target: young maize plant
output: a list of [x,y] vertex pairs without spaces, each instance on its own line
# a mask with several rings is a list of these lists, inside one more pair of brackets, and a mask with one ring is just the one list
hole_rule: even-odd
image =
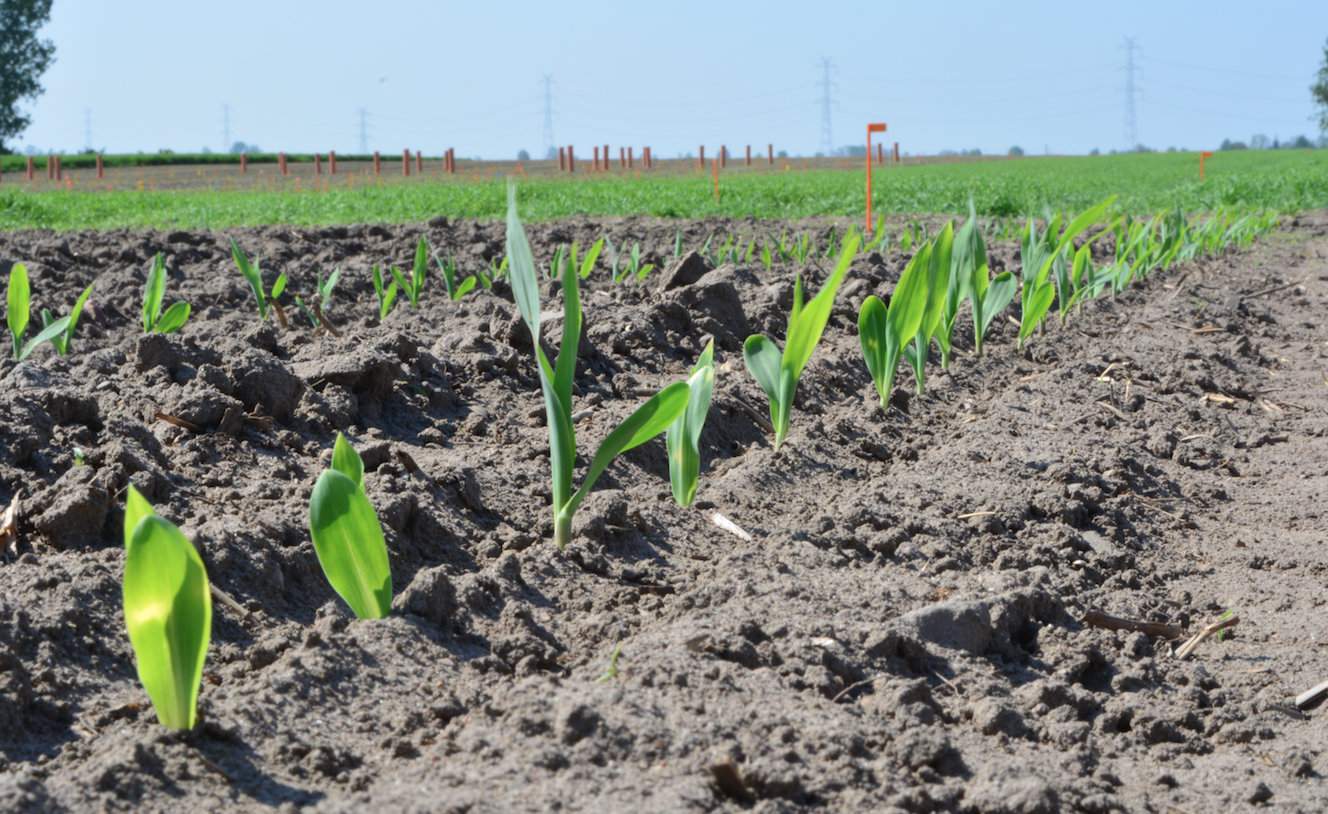
[[360,619],[382,618],[390,612],[392,593],[391,575],[386,543],[377,515],[364,490],[362,459],[339,432],[333,450],[332,466],[321,474],[311,495],[309,521],[311,534],[319,563],[331,586]]
[[906,343],[916,338],[928,307],[928,277],[931,271],[931,246],[925,243],[908,262],[891,296],[888,308],[881,299],[874,295],[868,296],[861,307],[859,315],[859,336],[865,360],[879,396],[881,408],[887,411],[900,356]]
[[674,497],[679,506],[689,507],[694,500],[698,482],[700,466],[699,440],[709,410],[715,377],[713,360],[714,344],[712,338],[692,369],[688,382],[689,396],[685,411],[669,427],[666,434],[671,486]]
[[873,232],[873,237],[861,247],[861,254],[867,254],[879,250],[888,243],[885,228],[885,215],[878,215],[875,224]]
[[[93,285],[89,284],[78,298],[66,319],[64,330],[49,339],[59,355],[66,356],[72,348],[72,339],[83,310],[93,291]],[[55,319],[48,309],[42,309],[41,314],[43,326],[43,333],[59,324],[61,320]]]
[[[922,395],[925,390],[925,368],[932,338],[937,337],[942,328],[946,313],[947,303],[951,300],[952,274],[951,264],[954,234],[952,223],[948,223],[935,239],[928,244],[929,250],[927,280],[927,304],[913,343],[904,347],[904,357],[913,369],[917,394]],[[957,296],[954,301],[956,311],[959,303]]]
[[846,241],[835,269],[815,297],[804,305],[804,295],[800,276],[795,277],[793,308],[789,318],[784,349],[782,353],[773,341],[760,334],[749,335],[744,344],[744,360],[748,369],[767,396],[770,414],[775,433],[774,446],[777,450],[787,436],[795,393],[799,379],[821,337],[832,310],[835,296],[857,252],[858,238],[854,235]]
[[401,271],[395,266],[391,266],[391,273],[395,284],[399,290],[405,293],[412,308],[417,308],[421,299],[426,281],[429,255],[429,249],[426,239],[421,237],[417,244],[411,273],[409,278],[405,277]]
[[11,268],[8,282],[6,318],[11,338],[13,358],[17,362],[26,359],[44,342],[53,341],[70,329],[71,317],[65,317],[47,325],[29,342],[22,341],[30,319],[30,284],[25,264],[17,263]]
[[147,500],[131,484],[126,495],[124,538],[126,552],[122,592],[125,623],[136,660],[137,672],[162,725],[177,730],[191,730],[197,722],[197,702],[211,630],[212,612],[209,581],[201,558],[191,542],[170,522],[156,515]]
[[435,261],[439,269],[440,275],[443,280],[445,290],[450,300],[454,302],[461,300],[465,295],[475,288],[480,281],[478,275],[472,275],[458,282],[459,270],[454,258],[450,257],[445,261],[435,256]]
[[572,484],[576,459],[576,441],[572,416],[572,391],[582,320],[577,273],[564,273],[562,280],[564,303],[563,340],[554,364],[550,364],[540,341],[541,315],[535,261],[517,213],[515,185],[508,185],[507,253],[511,260],[512,290],[519,312],[529,331],[536,357],[538,374],[544,399],[549,435],[555,542],[561,550],[570,541],[574,513],[604,471],[618,455],[645,443],[666,430],[687,408],[690,390],[687,382],[677,382],[666,387],[639,407],[610,433],[597,449],[579,488],[573,491]]
[[639,281],[645,280],[654,269],[654,264],[650,263],[642,264],[640,246],[638,242],[634,242],[629,257],[627,266],[623,271],[621,277],[614,282],[621,282],[629,278]]
[[580,260],[579,265],[577,260],[578,244],[574,241],[571,248],[570,265],[579,275],[580,279],[585,280],[590,276],[599,257],[603,251],[607,237],[600,237],[587,251],[586,255]]
[[261,321],[268,318],[269,306],[276,302],[287,286],[287,276],[283,273],[279,275],[269,292],[266,291],[262,279],[260,266],[257,261],[251,262],[247,256],[233,239],[231,245],[232,258],[238,269],[253,291]]
[[771,272],[774,259],[768,242],[764,241],[763,240],[761,250],[761,262],[764,268],[767,272]]
[[374,289],[379,308],[379,318],[380,322],[386,319],[394,304],[398,294],[398,285],[397,281],[392,281],[385,287],[382,273],[378,265],[373,265],[370,270]]
[[675,237],[673,255],[675,260],[680,258],[682,253],[683,237],[681,229],[675,229]]
[[1113,196],[1080,214],[1062,229],[1060,215],[1050,218],[1046,230],[1040,235],[1032,219],[1028,222],[1021,245],[1021,254],[1023,285],[1021,293],[1021,322],[1017,344],[1020,348],[1042,322],[1056,297],[1056,287],[1051,277],[1053,266],[1076,237],[1103,218],[1115,200]]
[[955,236],[955,250],[951,261],[955,277],[963,279],[961,295],[967,296],[973,312],[973,355],[983,356],[983,341],[987,335],[987,330],[1000,312],[1004,312],[1019,289],[1019,284],[1012,273],[1004,270],[992,280],[991,269],[987,265],[987,244],[977,223],[977,212],[970,198],[968,204],[968,220]]
[[321,316],[325,316],[330,306],[335,287],[340,278],[341,270],[338,266],[326,279],[322,275],[321,270],[317,273],[316,282],[316,310],[312,309],[297,295],[295,301],[302,312],[313,328],[318,329],[322,324]]
[[187,321],[191,312],[191,305],[185,301],[174,302],[163,314],[162,307],[164,298],[166,281],[166,272],[162,256],[159,252],[154,258],[153,266],[149,273],[143,296],[142,321],[145,334],[157,333],[168,334],[181,329]]

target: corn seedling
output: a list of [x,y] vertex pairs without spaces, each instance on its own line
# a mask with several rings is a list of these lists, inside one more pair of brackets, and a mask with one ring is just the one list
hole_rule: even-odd
[[931,341],[941,329],[949,294],[952,275],[951,262],[954,232],[952,223],[948,223],[939,235],[928,244],[929,249],[927,278],[927,304],[913,344],[904,347],[904,357],[913,369],[917,394],[921,395],[925,390],[925,367],[929,354]]
[[443,281],[445,290],[450,300],[459,301],[481,282],[476,274],[459,281],[459,270],[454,258],[450,257],[445,261],[440,258],[434,258]]
[[[83,310],[93,291],[93,285],[89,284],[78,298],[66,319],[65,328],[49,339],[59,355],[64,356],[68,354],[72,346],[72,338]],[[60,323],[47,309],[42,309],[41,314],[43,326],[43,333]]]
[[69,316],[45,326],[29,343],[23,340],[30,318],[30,283],[25,264],[17,263],[11,268],[8,282],[6,318],[11,338],[13,358],[16,362],[24,360],[44,342],[53,341],[67,330],[71,320]]
[[928,276],[931,271],[931,247],[924,244],[908,262],[891,296],[888,308],[881,299],[874,295],[868,296],[861,307],[859,315],[859,336],[865,360],[877,391],[882,409],[888,408],[899,359],[905,345],[916,337],[923,323],[928,304]]
[[1021,294],[1021,321],[1017,345],[1021,347],[1046,316],[1056,296],[1056,287],[1051,278],[1052,267],[1076,237],[1103,218],[1114,201],[1113,196],[1080,214],[1062,229],[1060,225],[1063,218],[1059,215],[1050,219],[1044,232],[1039,235],[1035,223],[1029,219],[1021,245],[1021,255],[1023,283]]
[[379,308],[379,321],[385,320],[395,303],[398,293],[398,283],[394,280],[389,282],[385,287],[382,272],[378,266],[371,266],[371,276],[376,298]]
[[963,262],[969,270],[971,280],[968,291],[971,306],[974,328],[974,353],[980,357],[983,353],[983,342],[991,324],[1010,304],[1018,290],[1018,282],[1011,272],[1005,271],[992,278],[988,264],[985,246],[979,233],[969,237],[963,236],[962,232],[957,244],[956,252],[960,245],[967,244],[962,250],[967,253]]
[[774,258],[768,242],[762,240],[761,255],[761,261],[763,266],[768,273],[772,270]]
[[654,268],[654,264],[648,263],[642,264],[639,242],[635,242],[629,255],[627,264],[619,278],[615,279],[616,283],[630,278],[640,281],[646,279]]
[[143,295],[142,322],[145,333],[167,334],[181,329],[189,318],[191,307],[188,302],[180,301],[173,303],[163,314],[162,307],[164,298],[166,281],[166,272],[162,256],[159,252],[155,257]]
[[260,264],[256,261],[251,262],[236,242],[232,239],[231,246],[232,257],[238,269],[249,285],[254,294],[258,308],[260,320],[267,320],[269,305],[277,301],[286,288],[287,282],[287,276],[283,273],[279,275],[269,292],[265,289],[262,279]]
[[[591,274],[598,259],[604,248],[607,237],[603,237],[595,242],[580,261],[578,274],[582,280],[587,279]],[[578,268],[577,253],[577,245],[574,241],[572,247],[571,264],[573,268]]]
[[362,459],[339,432],[333,451],[332,465],[320,475],[311,496],[309,517],[310,529],[318,560],[330,585],[360,619],[380,618],[389,614],[392,596],[391,574],[385,540],[377,515],[364,490]]
[[318,329],[322,324],[319,318],[320,314],[326,314],[329,310],[335,287],[339,280],[341,271],[338,266],[327,278],[323,277],[320,270],[317,274],[315,292],[317,296],[316,302],[318,311],[311,310],[297,294],[295,298],[297,305],[310,323],[313,328]]
[[715,377],[713,361],[714,343],[711,339],[692,370],[688,381],[689,395],[686,409],[670,426],[666,434],[671,486],[675,500],[681,506],[690,506],[694,499],[698,482],[700,466],[699,439],[709,410]]
[[429,248],[426,239],[421,237],[417,244],[411,272],[408,279],[396,266],[391,266],[391,273],[394,281],[399,291],[404,292],[412,308],[418,307],[426,283],[429,253]]
[[515,186],[508,186],[507,251],[511,260],[512,288],[519,312],[530,333],[544,400],[550,439],[550,455],[555,542],[561,550],[570,540],[574,513],[609,464],[620,454],[643,444],[663,432],[686,410],[689,399],[689,383],[677,382],[668,386],[638,408],[609,434],[597,449],[579,488],[573,491],[572,486],[576,456],[576,442],[572,414],[572,393],[578,345],[581,337],[582,317],[577,274],[564,274],[562,281],[564,303],[563,340],[554,364],[550,364],[540,341],[541,314],[534,259],[517,211]]
[[820,339],[831,312],[835,296],[856,254],[857,236],[848,240],[834,270],[815,297],[804,305],[804,295],[800,275],[795,277],[794,300],[782,353],[773,341],[760,334],[749,336],[744,344],[744,360],[748,369],[767,396],[770,414],[775,433],[774,445],[776,449],[783,443],[789,428],[792,407],[799,379]]
[[887,239],[885,228],[885,215],[878,215],[875,224],[873,232],[873,237],[861,247],[861,253],[866,254],[879,250],[886,245]]
[[210,640],[212,613],[210,588],[204,564],[190,541],[170,522],[156,515],[147,500],[130,484],[126,498],[124,536],[126,551],[122,592],[125,623],[136,660],[137,672],[162,725],[175,730],[191,730],[197,722],[197,701],[206,653]]

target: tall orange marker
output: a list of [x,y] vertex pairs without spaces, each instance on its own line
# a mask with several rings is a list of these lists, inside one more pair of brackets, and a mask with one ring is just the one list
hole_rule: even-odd
[[1199,156],[1199,176],[1202,182],[1205,178],[1205,160],[1214,154],[1210,151],[1202,151]]
[[866,233],[870,234],[873,228],[872,211],[872,143],[871,139],[872,133],[885,133],[887,128],[886,123],[870,123],[867,126],[866,139]]

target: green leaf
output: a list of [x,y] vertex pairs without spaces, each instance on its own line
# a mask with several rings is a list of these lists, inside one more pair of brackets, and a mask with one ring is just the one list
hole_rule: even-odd
[[144,496],[131,483],[127,486],[123,528],[123,541],[126,551],[128,551],[135,530],[143,518],[154,514],[154,509]]
[[666,430],[687,408],[690,390],[687,382],[675,382],[662,390],[642,405],[609,434],[596,451],[581,486],[559,513],[570,520],[576,509],[614,458],[650,440]]
[[[556,515],[571,497],[576,454],[575,429],[571,419],[570,405],[566,404],[557,393],[553,371],[542,348],[536,347],[536,353],[542,394],[544,399],[550,442],[550,459],[553,507]],[[566,540],[561,540],[559,545],[565,545]]]
[[518,309],[531,335],[533,344],[538,347],[540,335],[540,312],[539,291],[533,254],[517,213],[515,184],[509,182],[506,242],[507,246],[507,257],[510,261],[511,286]]
[[332,461],[332,469],[340,472],[349,478],[358,486],[363,487],[363,477],[364,467],[362,459],[349,443],[342,433],[338,432],[334,447]]
[[572,410],[572,391],[582,326],[582,312],[580,303],[578,275],[569,263],[563,270],[562,284],[564,303],[563,335],[556,361],[554,380],[555,392],[570,416]]
[[772,341],[760,334],[749,336],[743,345],[744,361],[748,370],[768,397],[772,421],[778,429],[780,408],[781,351]]
[[195,548],[173,524],[153,514],[141,518],[129,539],[126,554],[123,587],[123,604],[126,627],[136,658],[138,676],[152,702],[161,725],[178,730],[191,730],[197,722],[197,701],[211,629],[212,610],[209,585],[204,565]]
[[888,404],[889,392],[893,382],[893,371],[888,369],[890,359],[887,348],[889,330],[887,309],[882,300],[874,295],[869,295],[859,310],[859,338],[865,360],[878,394],[883,410]]
[[1019,337],[1021,343],[1028,338],[1043,320],[1055,298],[1055,287],[1049,283],[1044,283],[1041,287],[1035,288],[1026,299],[1022,316]]
[[58,346],[59,352],[63,355],[68,353],[71,349],[72,338],[83,310],[93,291],[93,285],[89,284],[84,290],[76,301],[69,316],[69,322],[65,332],[63,340]]
[[605,245],[605,240],[602,236],[589,249],[581,262],[579,273],[581,279],[585,279],[589,277]]
[[803,307],[799,308],[795,299],[795,314],[791,319],[784,352],[783,366],[789,373],[795,385],[819,342],[832,310],[835,296],[857,252],[859,238],[855,233],[846,240],[835,269],[815,297]]
[[[1013,300],[1018,288],[1018,282],[1011,272],[1007,271],[998,275],[990,281],[990,286],[982,303],[978,335],[979,339],[977,343],[980,349],[980,339],[985,337],[990,325],[997,315],[1003,312]],[[984,276],[990,273],[984,264],[982,271]]]
[[714,344],[711,340],[692,369],[688,382],[689,396],[686,409],[669,427],[666,437],[672,493],[679,506],[690,506],[694,499],[698,483],[700,464],[699,440],[710,406],[715,376],[713,361]]
[[281,295],[287,287],[288,279],[286,274],[282,272],[274,283],[270,292],[270,299],[274,301],[279,299]]
[[145,288],[143,298],[142,320],[145,333],[152,333],[160,316],[165,287],[165,270],[163,256],[159,253],[155,255]]
[[412,308],[415,304],[415,298],[411,283],[407,281],[398,268],[394,266],[391,269],[391,274],[394,280],[394,285],[406,293],[408,301],[412,304]]
[[260,271],[257,264],[252,264],[246,255],[233,238],[231,242],[232,257],[238,269],[253,291],[261,319],[267,319],[267,298],[265,294]]
[[361,619],[382,618],[390,612],[392,594],[391,577],[385,540],[378,518],[362,487],[340,471],[328,469],[321,474],[314,488],[310,502],[310,529],[319,563],[332,587]]
[[478,280],[476,276],[472,275],[460,283],[452,297],[453,301],[458,301],[477,286]]
[[15,263],[11,269],[8,282],[6,319],[11,336],[14,358],[18,358],[22,350],[22,339],[30,319],[30,284],[26,266],[21,263]]
[[427,275],[429,252],[429,246],[426,238],[422,236],[417,243],[412,272],[412,283],[415,294],[414,300],[418,300],[423,291]]
[[900,347],[917,334],[923,323],[928,303],[930,260],[931,248],[925,243],[907,264],[890,298],[888,317],[890,340]]
[[161,316],[154,327],[155,332],[163,334],[172,333],[182,328],[190,316],[191,308],[190,303],[179,301],[170,306]]
[[67,329],[71,317],[66,316],[47,325],[31,340],[23,344],[16,361],[21,361],[27,358],[39,347],[44,343],[50,341],[63,334]]

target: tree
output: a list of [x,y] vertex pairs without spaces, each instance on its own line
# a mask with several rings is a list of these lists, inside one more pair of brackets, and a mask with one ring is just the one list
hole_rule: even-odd
[[519,161],[526,162],[530,161],[530,155],[528,151],[524,149],[518,150],[517,159]]
[[37,98],[43,91],[39,79],[53,61],[55,48],[52,41],[38,38],[37,32],[49,19],[53,0],[0,0],[0,155],[10,152],[6,142],[22,133],[30,123],[30,117],[20,112],[18,107],[20,102]]
[[1008,152],[1008,156],[1013,157],[1021,157],[1025,155],[1025,152],[1023,148],[1017,145],[1016,145],[1009,148]]
[[1321,133],[1328,134],[1328,41],[1325,41],[1323,59],[1323,63],[1319,69],[1315,83],[1310,88],[1311,94],[1319,110],[1319,125]]

